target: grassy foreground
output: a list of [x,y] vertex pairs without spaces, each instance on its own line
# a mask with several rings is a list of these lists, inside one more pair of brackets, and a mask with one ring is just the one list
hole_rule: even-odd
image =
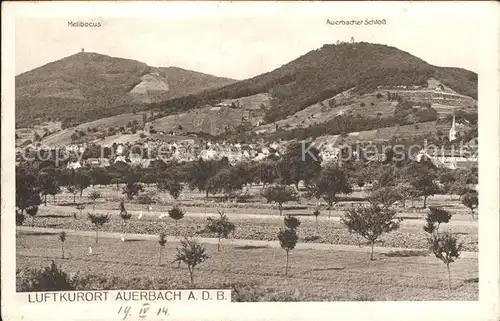
[[[478,300],[478,259],[461,258],[451,265],[453,289],[450,293],[446,288],[447,274],[445,266],[437,258],[411,253],[375,254],[375,260],[370,262],[368,253],[348,252],[336,252],[324,250],[295,250],[291,252],[288,281],[284,277],[285,252],[279,248],[224,246],[218,253],[215,245],[205,245],[210,258],[195,270],[195,286],[203,288],[236,288],[237,292],[233,291],[233,301],[288,301],[399,300]],[[17,243],[17,275],[18,287],[28,269],[46,267],[54,258],[61,269],[70,274],[91,275],[101,276],[100,281],[86,284],[84,289],[176,289],[189,287],[189,275],[185,265],[178,268],[176,263],[171,263],[178,243],[167,243],[163,257],[163,267],[158,264],[158,245],[156,241],[138,240],[120,241],[116,239],[102,238],[96,246],[94,238],[68,235],[65,245],[66,259],[61,259],[61,244],[56,234],[25,232],[18,232]],[[89,245],[93,245],[94,255],[88,253]]]

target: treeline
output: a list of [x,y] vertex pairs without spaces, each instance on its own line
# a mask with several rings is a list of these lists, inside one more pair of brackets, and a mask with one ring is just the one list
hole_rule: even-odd
[[[27,209],[38,205],[50,195],[55,197],[64,187],[76,197],[78,193],[82,195],[84,190],[90,186],[115,184],[122,187],[123,194],[132,199],[143,191],[142,184],[155,184],[159,190],[169,192],[174,198],[178,197],[184,186],[203,192],[207,195],[222,193],[227,197],[232,197],[245,186],[255,184],[288,186],[293,185],[297,186],[302,180],[308,187],[321,183],[321,175],[325,173],[325,168],[321,166],[322,161],[317,149],[312,147],[305,153],[301,143],[291,144],[280,159],[272,158],[258,162],[241,162],[231,166],[226,157],[220,160],[199,160],[185,163],[167,162],[155,159],[148,168],[131,166],[122,162],[117,162],[105,168],[96,167],[72,169],[63,169],[56,167],[52,161],[24,163],[16,167],[16,204],[21,214]],[[340,156],[340,164],[333,165],[339,168],[329,180],[337,181],[336,174],[346,176],[345,183],[350,185],[355,183],[360,186],[372,182],[384,182],[384,187],[397,181],[406,182],[423,168],[424,175],[431,175],[425,182],[434,186],[439,174],[448,170],[436,169],[430,161],[418,163],[413,162],[409,156],[396,160],[393,156],[394,152],[386,151],[385,163],[374,162],[370,155],[364,153],[348,155],[349,149],[342,149]],[[454,178],[462,180],[466,178],[462,185],[477,183],[477,171],[467,175],[458,170],[452,173],[461,173]],[[437,188],[426,188],[438,194]],[[325,192],[333,187],[329,185]],[[381,177],[382,172],[388,176]]]

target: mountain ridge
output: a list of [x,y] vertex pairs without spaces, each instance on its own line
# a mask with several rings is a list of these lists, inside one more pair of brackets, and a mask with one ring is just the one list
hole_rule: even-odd
[[[127,75],[113,73],[113,66],[108,66],[106,61],[115,58],[98,54],[92,54],[105,62],[98,68],[105,71],[106,76],[117,79],[124,76],[124,81],[120,82],[117,90],[120,94],[113,97],[115,104],[110,108],[100,108],[98,117],[104,117],[144,110],[154,110],[158,118],[218,104],[226,99],[235,99],[262,94],[271,95],[270,103],[262,107],[265,123],[273,123],[291,116],[304,109],[329,99],[346,90],[353,90],[358,96],[381,87],[387,88],[396,87],[426,87],[428,80],[434,78],[444,85],[462,95],[477,98],[477,74],[462,68],[444,67],[434,66],[409,53],[390,46],[360,42],[351,44],[327,44],[319,48],[308,52],[276,69],[248,79],[236,81],[225,78],[218,78],[215,87],[211,87],[212,76],[196,72],[199,90],[190,91],[181,89],[191,85],[190,71],[177,67],[151,67],[134,60],[118,58],[117,63],[126,65]],[[150,88],[163,87],[162,78],[167,79],[169,91],[151,91],[145,96],[137,95],[131,100],[123,100],[131,97],[130,92],[140,84],[144,75],[152,75],[159,78],[158,83],[149,83]],[[81,104],[81,98],[89,96],[87,91],[79,95],[70,82],[65,82],[64,74],[54,86],[64,88],[67,93],[65,101],[73,101],[73,105]],[[97,119],[93,109],[89,110],[78,110],[78,114],[85,122]],[[61,99],[49,91],[46,101],[58,103]],[[65,105],[63,110],[58,112],[58,116],[73,117]],[[95,98],[89,97],[85,104],[96,104]],[[23,85],[23,76],[15,83]],[[85,70],[78,69],[78,72],[85,74]],[[22,85],[15,90],[22,92]],[[168,81],[174,77],[178,81]],[[56,72],[64,73],[64,69]],[[181,90],[175,89],[177,85]]]
[[[81,52],[75,54],[22,73],[16,76],[16,125],[31,125],[36,123],[38,118],[45,122],[51,118],[73,118],[80,115],[81,120],[76,119],[77,122],[92,120],[108,116],[134,111],[134,105],[166,100],[195,93],[229,84],[236,80],[210,75],[176,67],[153,67],[135,60],[109,56],[97,53]],[[170,82],[145,98],[129,92],[143,81],[143,77],[156,71],[166,77],[165,82]]]
[[265,119],[268,123],[283,119],[309,106],[336,95],[346,90],[354,88],[360,93],[372,91],[381,85],[390,86],[426,86],[428,79],[435,78],[458,93],[477,99],[477,74],[462,68],[444,67],[434,66],[415,56],[391,46],[361,42],[357,43],[326,44],[319,48],[311,51],[273,70],[251,78],[236,82],[220,88],[205,91],[200,94],[169,101],[154,103],[150,107],[156,110],[176,113],[203,106],[211,102],[229,98],[234,99],[262,93],[271,93],[274,98],[272,107],[266,110],[266,115]]

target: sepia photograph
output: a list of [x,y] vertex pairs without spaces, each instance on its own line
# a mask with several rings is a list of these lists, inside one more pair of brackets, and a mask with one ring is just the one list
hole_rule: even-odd
[[[77,304],[112,300],[142,304],[139,312],[119,304],[108,314],[119,320],[149,318],[171,315],[159,302],[199,300],[214,302],[300,302],[431,301],[480,302],[479,249],[496,240],[479,237],[479,222],[496,215],[489,223],[498,223],[498,203],[485,204],[484,192],[498,195],[498,185],[479,185],[482,163],[493,162],[493,169],[498,169],[498,154],[478,154],[484,140],[498,140],[498,127],[478,139],[480,117],[487,108],[499,108],[478,97],[481,74],[480,20],[472,17],[465,28],[463,15],[437,17],[422,10],[397,14],[386,11],[342,14],[303,2],[279,10],[257,15],[258,3],[208,5],[205,14],[186,9],[175,15],[146,17],[91,14],[88,10],[77,15],[23,16],[13,19],[11,81],[11,141],[2,134],[2,145],[11,144],[9,169],[2,161],[2,184],[13,193],[2,196],[2,216],[12,216],[12,227],[2,220],[2,233],[12,233],[12,282],[23,304],[64,304],[66,310]],[[14,195],[8,208],[3,200]]]

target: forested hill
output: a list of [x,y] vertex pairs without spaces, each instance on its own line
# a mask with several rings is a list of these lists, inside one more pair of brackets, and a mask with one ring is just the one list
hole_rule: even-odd
[[270,122],[284,118],[306,107],[353,87],[360,92],[366,92],[379,86],[390,85],[426,85],[428,79],[432,77],[459,93],[477,99],[477,74],[463,69],[433,66],[418,58],[397,48],[384,45],[365,43],[361,42],[352,44],[344,43],[336,45],[325,45],[319,49],[311,51],[273,71],[245,80],[237,82],[216,90],[211,90],[198,95],[179,99],[174,102],[166,102],[153,105],[158,109],[180,111],[217,99],[236,98],[264,92],[272,93],[275,98],[273,106],[266,114],[266,120]]
[[52,117],[60,119],[69,118],[79,123],[136,111],[153,109],[161,112],[163,116],[201,107],[229,98],[239,98],[261,93],[270,93],[273,97],[270,108],[266,108],[264,120],[268,123],[285,118],[311,105],[331,97],[350,88],[361,94],[371,91],[379,86],[426,86],[428,78],[433,78],[460,94],[477,99],[477,74],[463,69],[433,66],[410,54],[390,46],[366,43],[343,43],[336,45],[330,44],[309,52],[275,70],[238,82],[228,79],[175,68],[155,68],[133,60],[116,58],[90,53],[80,53],[46,65],[16,77],[16,127],[28,126]]
[[163,101],[223,86],[231,83],[236,80],[217,77],[197,72],[174,67],[162,68],[151,67],[138,61],[113,57],[95,53],[81,52],[21,74],[16,77],[16,123],[17,127],[28,126],[52,119],[62,119],[70,118],[76,123],[89,121],[132,111],[138,106],[157,101]]

